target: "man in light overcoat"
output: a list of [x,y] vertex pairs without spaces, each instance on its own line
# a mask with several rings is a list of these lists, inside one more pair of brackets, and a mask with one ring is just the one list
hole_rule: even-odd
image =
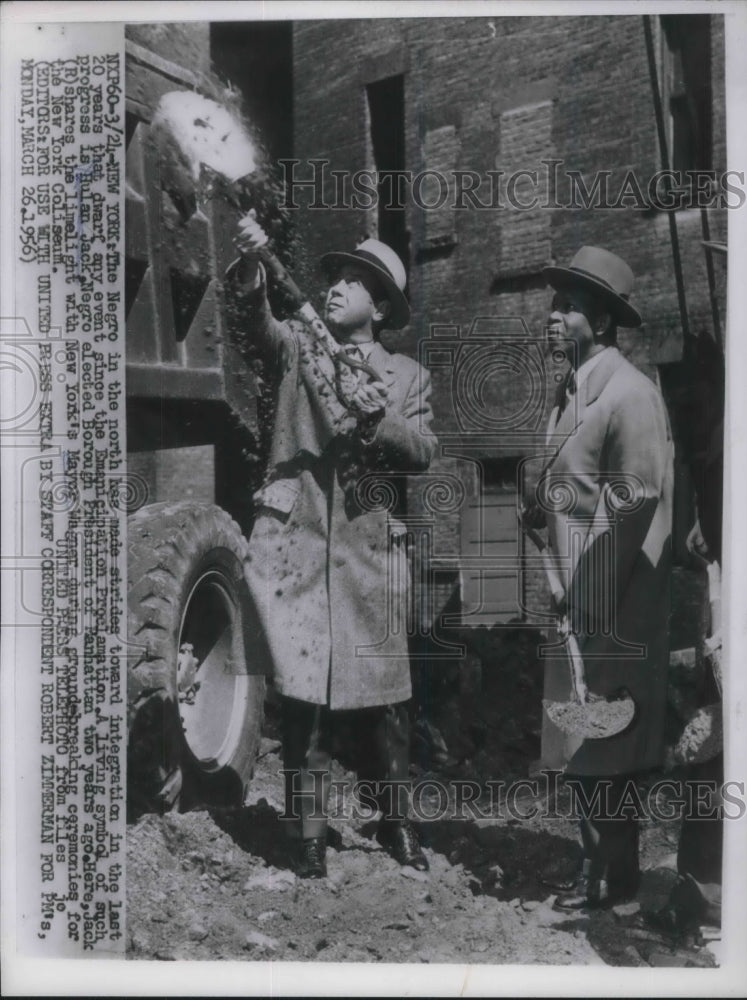
[[[278,386],[268,476],[257,498],[258,514],[251,536],[245,575],[266,635],[275,687],[282,697],[284,766],[286,771],[286,813],[298,817],[300,837],[297,871],[301,877],[322,877],[326,872],[325,852],[331,735],[336,712],[355,710],[356,737],[366,752],[365,777],[376,781],[382,817],[377,838],[398,862],[424,870],[429,866],[405,812],[409,777],[409,722],[405,703],[411,695],[406,623],[409,581],[404,523],[396,517],[396,492],[392,480],[427,470],[436,445],[431,431],[430,376],[417,362],[403,355],[389,353],[377,339],[381,327],[402,328],[409,320],[404,267],[393,249],[376,240],[367,240],[350,253],[326,253],[321,264],[331,278],[323,318],[339,344],[376,373],[376,379],[335,362],[304,323],[276,321],[268,305],[257,253],[266,238],[252,217],[244,218],[236,244],[243,255],[241,279],[249,289],[247,327],[274,367]],[[356,404],[348,409],[338,391],[345,378]]]
[[[600,791],[600,803],[580,819],[585,871],[561,885],[556,907],[571,910],[587,906],[607,906],[635,895],[639,884],[638,821],[629,806],[632,776],[663,764],[669,633],[673,445],[663,398],[654,382],[625,359],[616,346],[616,326],[639,327],[642,318],[629,302],[634,274],[620,258],[600,248],[583,247],[567,267],[553,266],[543,272],[555,292],[547,328],[548,342],[564,351],[572,363],[566,381],[560,386],[548,427],[548,442],[553,454],[537,486],[536,501],[528,517],[541,523],[543,512],[556,565],[565,585],[565,607],[560,608],[579,643],[589,692],[611,697],[626,689],[635,702],[636,714],[627,729],[609,738],[591,739],[561,731],[544,712],[542,738],[542,765],[564,770],[591,803]],[[555,703],[571,700],[570,674],[563,650],[546,662],[544,699]]]

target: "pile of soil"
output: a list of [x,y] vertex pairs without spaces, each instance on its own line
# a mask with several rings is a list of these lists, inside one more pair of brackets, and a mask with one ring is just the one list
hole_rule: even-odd
[[[142,816],[128,831],[128,958],[185,961],[227,959],[367,962],[715,966],[713,954],[693,941],[675,940],[640,926],[640,909],[662,907],[676,876],[672,869],[678,824],[644,825],[642,843],[645,870],[639,900],[607,911],[568,914],[552,910],[555,894],[537,882],[537,869],[571,869],[578,860],[576,822],[537,814],[526,820],[498,816],[485,819],[446,818],[418,825],[431,868],[427,874],[400,867],[376,844],[374,820],[337,818],[331,824],[327,879],[315,881],[297,879],[280,818],[283,803],[278,741],[265,738],[249,801],[243,809]],[[335,762],[333,777],[337,782],[353,777]],[[489,742],[480,752],[483,768],[491,751]],[[529,800],[517,804],[526,815],[532,813]]]
[[[535,792],[527,781],[540,751],[542,670],[536,659],[537,637],[518,633],[507,640],[481,630],[468,658],[457,672],[420,677],[412,752],[412,777],[420,791],[422,812],[437,818],[417,824],[431,868],[427,874],[398,866],[375,841],[376,818],[354,814],[352,793],[340,793],[333,804],[328,853],[328,878],[316,882],[296,879],[282,819],[283,799],[278,713],[270,700],[255,773],[244,808],[142,817],[128,829],[128,956],[134,959],[227,959],[355,962],[464,963],[714,967],[717,944],[704,944],[703,937],[673,938],[647,927],[641,913],[662,908],[677,877],[675,867],[680,822],[644,820],[641,824],[641,887],[636,900],[604,911],[559,912],[552,909],[556,895],[538,880],[538,871],[566,874],[579,864],[578,826],[569,809],[568,790],[562,784],[550,795]],[[345,766],[352,756],[343,741],[334,754],[332,780],[352,784],[356,776]],[[484,791],[467,805],[458,799],[465,782],[477,783]],[[447,801],[439,801],[439,787],[447,789]]]

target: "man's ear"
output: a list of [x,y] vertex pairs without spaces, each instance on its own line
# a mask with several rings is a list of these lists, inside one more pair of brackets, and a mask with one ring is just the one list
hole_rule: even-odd
[[600,313],[596,319],[594,332],[595,336],[602,337],[605,335],[612,325],[612,316],[608,313]]
[[384,321],[388,317],[391,308],[388,299],[383,299],[376,303],[376,310],[372,318],[374,322],[379,323]]

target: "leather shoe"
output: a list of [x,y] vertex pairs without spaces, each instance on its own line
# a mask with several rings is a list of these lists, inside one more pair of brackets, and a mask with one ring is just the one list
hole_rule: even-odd
[[644,919],[650,926],[673,936],[682,936],[697,929],[700,924],[705,923],[720,924],[720,902],[716,903],[690,873],[679,877],[664,907],[657,911],[645,913]]
[[588,908],[593,908],[598,897],[598,893],[594,889],[594,883],[589,883],[587,879],[580,877],[576,881],[571,889],[558,895],[553,905],[553,909],[557,911],[572,912]]
[[659,910],[647,912],[642,915],[642,922],[652,928],[674,937],[683,935],[690,921],[674,906],[669,903]]
[[296,873],[299,878],[312,879],[318,879],[326,877],[327,873],[326,862],[326,839],[321,837],[305,839],[301,842],[296,865]]
[[537,879],[540,884],[557,892],[562,893],[570,893],[579,887],[579,883],[583,881],[583,874],[579,871],[574,872],[564,875],[561,873],[553,873],[538,871],[536,874]]
[[429,871],[429,864],[421,848],[417,833],[409,821],[395,822],[385,820],[380,823],[376,836],[378,842],[400,865],[412,867],[419,871]]
[[581,877],[571,891],[559,894],[553,905],[553,909],[563,912],[572,912],[584,909],[606,909],[620,903],[633,899],[636,893],[610,890],[607,882],[603,879],[591,880]]

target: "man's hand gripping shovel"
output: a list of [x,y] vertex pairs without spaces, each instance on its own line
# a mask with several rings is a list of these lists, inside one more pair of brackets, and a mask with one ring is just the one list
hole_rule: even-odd
[[[564,732],[587,739],[603,739],[616,735],[626,729],[632,722],[636,712],[634,700],[627,694],[619,698],[609,700],[589,692],[585,677],[584,665],[576,637],[571,630],[567,614],[563,612],[557,629],[564,644],[569,663],[573,697],[569,702],[542,701],[549,719]],[[541,553],[543,565],[556,607],[563,609],[567,606],[564,587],[545,542],[537,530],[524,522],[524,531]]]

